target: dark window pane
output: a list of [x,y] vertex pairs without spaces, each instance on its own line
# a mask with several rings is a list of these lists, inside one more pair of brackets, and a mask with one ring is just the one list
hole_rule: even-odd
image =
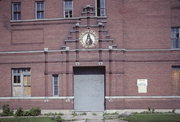
[[14,76],[14,83],[21,83],[20,80],[20,76]]
[[58,81],[58,76],[54,76],[54,81]]
[[17,20],[17,16],[18,15],[14,14],[13,20]]
[[45,18],[44,17],[44,12],[41,12],[41,19]]
[[18,14],[18,20],[22,19],[21,18],[21,14]]
[[54,86],[58,86],[58,81],[56,80],[54,80]]
[[37,2],[37,11],[43,11],[44,10],[44,6],[43,2]]
[[20,11],[20,3],[15,3],[14,2],[13,7],[14,12],[19,11]]
[[54,95],[58,95],[58,87],[54,87]]
[[101,10],[101,16],[105,16],[105,9],[103,7]]
[[69,11],[69,16],[72,17],[72,11]]
[[44,17],[44,13],[42,12],[37,12],[37,19],[43,19]]

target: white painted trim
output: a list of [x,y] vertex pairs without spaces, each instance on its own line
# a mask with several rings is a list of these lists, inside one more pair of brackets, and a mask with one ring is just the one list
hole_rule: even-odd
[[[179,99],[180,97],[180,96],[105,96],[105,99]],[[0,100],[9,100],[24,99],[74,99],[74,96],[50,96],[48,97],[0,97]]]
[[[10,20],[10,22],[14,23],[27,22],[31,22],[44,21],[58,21],[63,20],[61,21],[68,20],[75,20],[84,19],[88,17],[86,16],[79,16],[81,17],[77,17],[65,18],[49,18],[39,19],[35,19],[21,20]],[[104,16],[90,16],[90,18],[96,18],[99,19],[97,18],[101,19],[105,19],[108,17]]]
[[[144,51],[180,51],[180,47],[179,49],[125,49],[124,51],[130,52],[134,52],[139,51],[139,52]],[[114,50],[116,50],[115,48]],[[117,50],[118,50],[118,49],[117,48]]]
[[[115,113],[116,112],[120,114],[127,113],[131,114],[132,113],[138,112],[139,113],[147,111],[147,109],[122,109],[116,110],[118,109],[114,110],[116,109],[112,110],[107,110],[109,109],[105,110],[104,112],[109,113]],[[155,112],[172,112],[173,108],[171,109],[155,109]],[[176,113],[180,114],[178,113],[180,113],[180,109],[176,109],[175,112]]]
[[37,21],[37,1],[35,1],[35,18]]
[[11,3],[11,20],[16,21],[18,20],[14,20],[14,10],[13,9],[14,3]]
[[[108,50],[114,51],[118,51],[133,52],[147,52],[151,51],[149,52],[158,51],[180,51],[180,49],[133,49],[135,50],[127,49],[119,49],[121,48],[117,49],[102,48],[98,48],[100,49],[74,49],[68,50],[69,52],[82,51],[110,51]],[[30,53],[44,53],[45,51],[43,50],[40,50],[36,51],[1,51],[0,54],[15,54]],[[49,50],[45,52],[49,52],[47,53],[55,52],[67,52],[67,50]]]
[[95,14],[97,17],[97,0],[95,0]]
[[105,99],[179,99],[180,97],[180,96],[105,96]]
[[41,50],[37,51],[4,51],[0,52],[0,54],[15,54],[16,52],[16,54],[29,53],[44,53],[44,50]]
[[37,100],[41,99],[45,100],[43,99],[74,99],[74,96],[66,96],[58,97],[54,96],[56,97],[48,96],[50,97],[0,97],[0,100],[18,100],[16,99],[20,100],[18,99],[26,100],[33,99],[33,100],[37,99]]

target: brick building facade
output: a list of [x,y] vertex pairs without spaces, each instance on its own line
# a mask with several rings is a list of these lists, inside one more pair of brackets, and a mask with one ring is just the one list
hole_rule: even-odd
[[180,0],[38,0],[0,0],[0,101],[0,106],[7,104],[14,108],[22,107],[29,108],[33,106],[37,106],[43,109],[76,110],[79,111],[100,111],[114,109],[139,109],[151,107],[157,109],[180,109]]

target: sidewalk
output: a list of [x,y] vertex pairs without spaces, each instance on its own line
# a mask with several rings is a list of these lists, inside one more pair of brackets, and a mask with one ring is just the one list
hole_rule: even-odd
[[[91,112],[83,113],[79,112],[81,113],[77,113],[73,115],[71,114],[67,114],[62,116],[63,119],[66,120],[71,120],[71,122],[125,122],[127,121],[120,120],[119,121],[118,116],[111,119],[107,119],[103,120],[104,119],[103,112],[99,112],[93,113]],[[70,122],[68,121],[63,121],[66,122]],[[75,121],[72,121],[73,120]]]
[[105,121],[101,120],[80,120],[78,121],[72,121],[75,122],[125,122],[127,121],[119,120],[103,120]]
[[105,121],[101,120],[88,120],[85,122],[125,122],[127,121],[119,120],[103,120]]

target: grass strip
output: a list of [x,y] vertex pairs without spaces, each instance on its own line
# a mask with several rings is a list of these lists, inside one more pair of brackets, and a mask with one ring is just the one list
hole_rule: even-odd
[[18,118],[0,118],[0,122],[57,122],[57,121],[50,119],[52,118],[46,117],[32,117],[22,118],[16,117]]
[[178,114],[173,114],[163,113],[165,114],[157,113],[154,113],[150,114],[134,114],[127,117],[120,118],[129,122],[180,122],[180,115]]

